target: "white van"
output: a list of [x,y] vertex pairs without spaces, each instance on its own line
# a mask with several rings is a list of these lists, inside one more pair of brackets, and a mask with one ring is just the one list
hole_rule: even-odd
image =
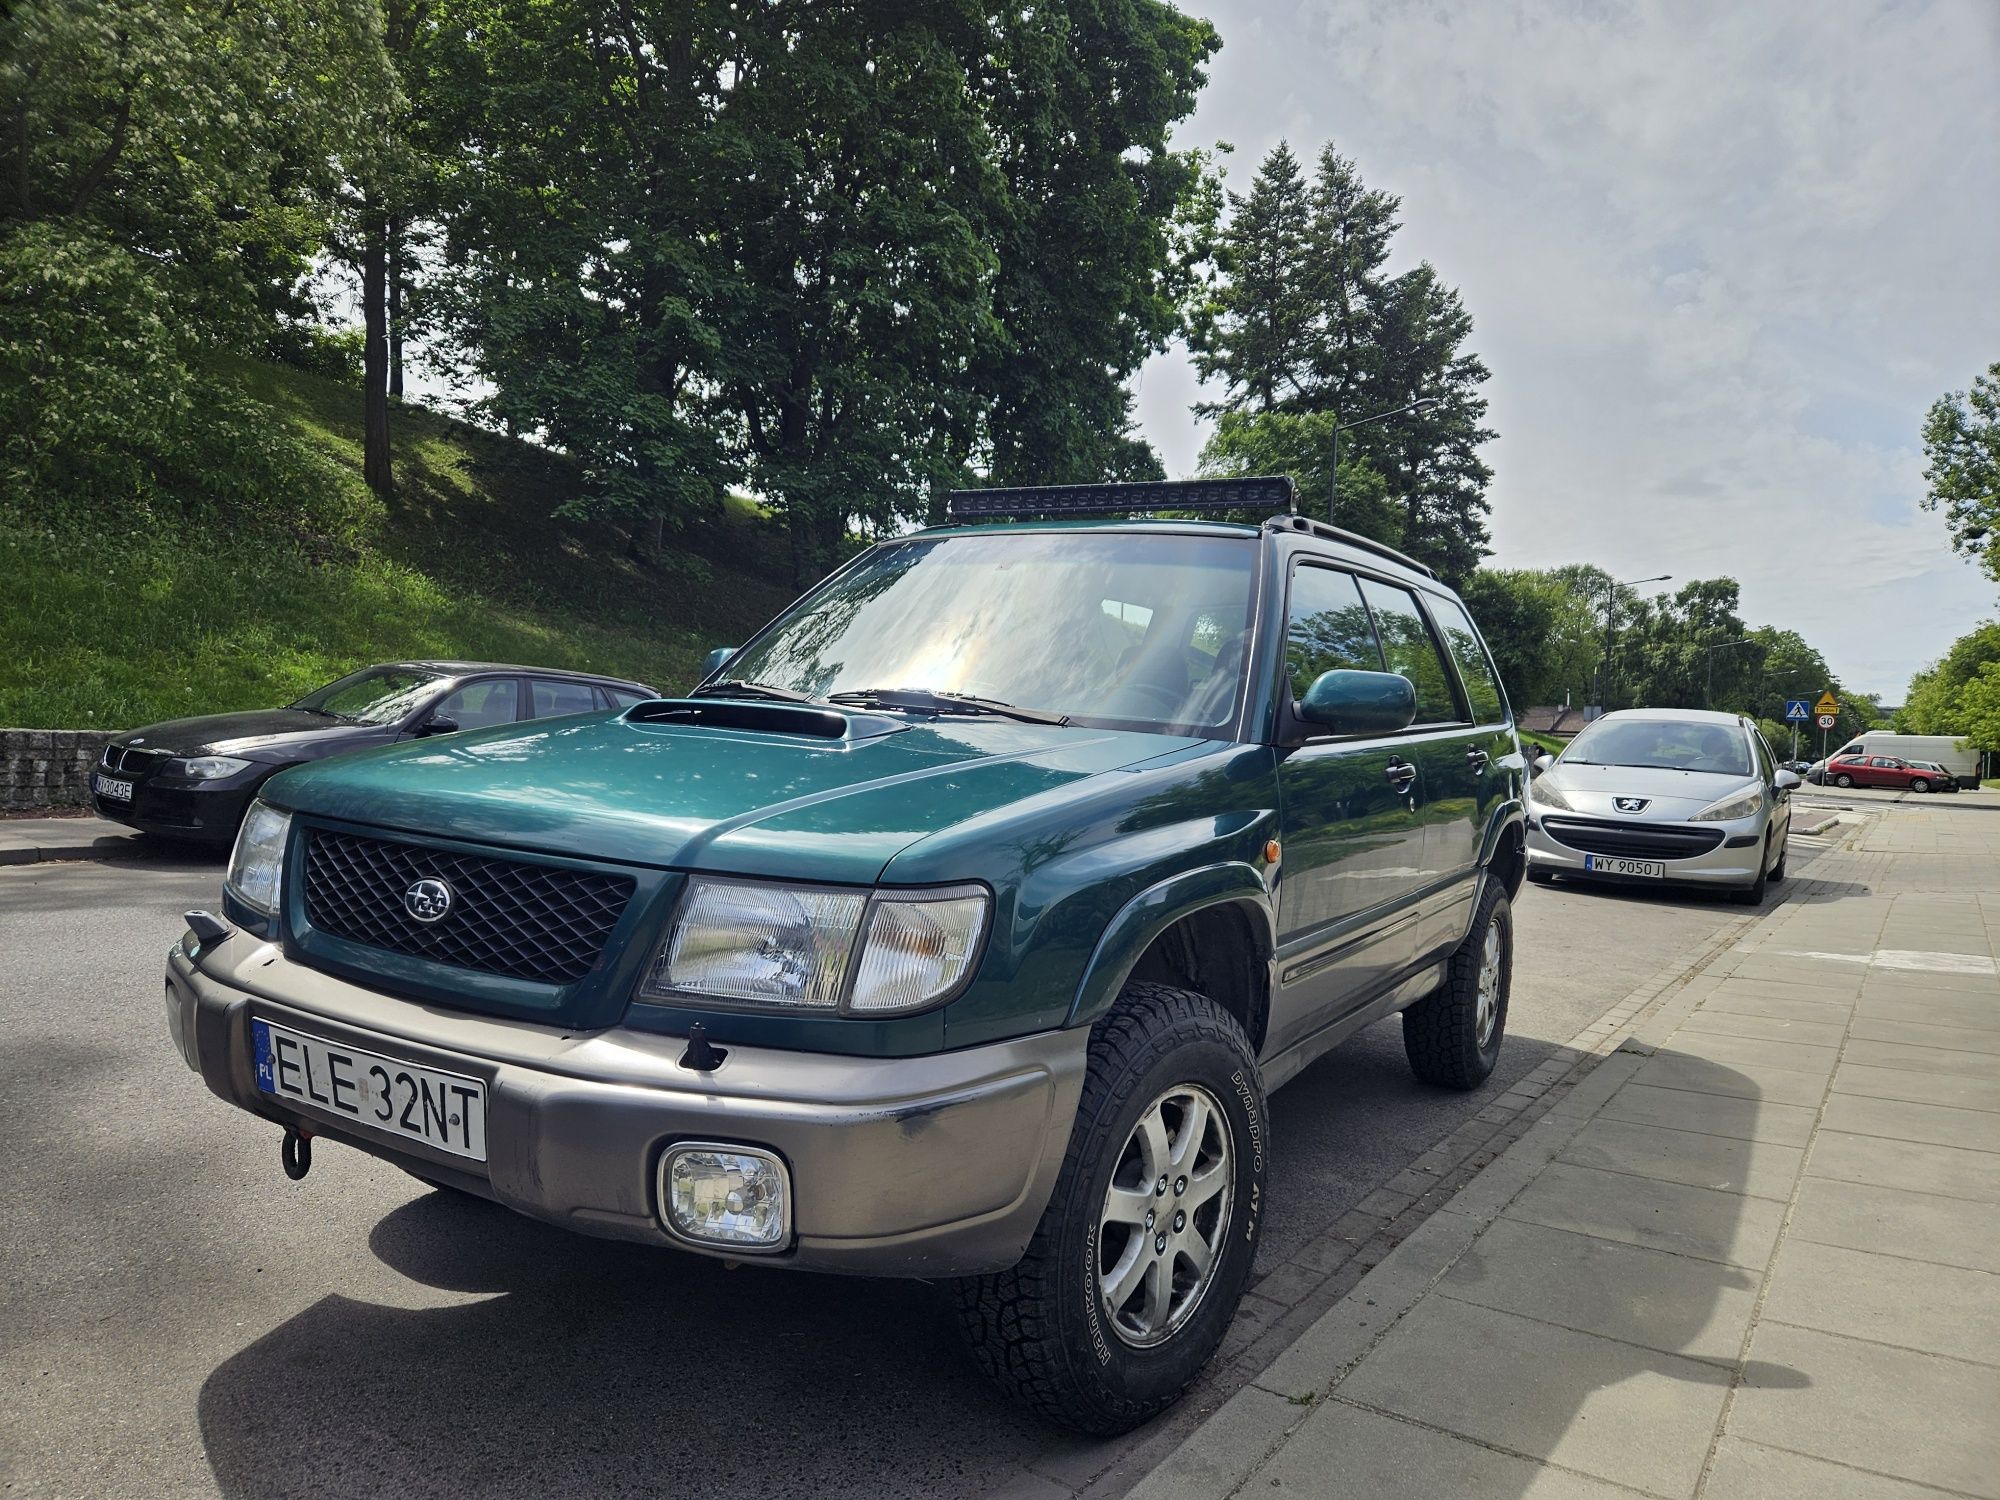
[[1937,763],[1951,773],[1962,789],[1971,790],[1979,787],[1981,752],[1962,747],[1962,742],[1955,736],[1912,735],[1883,732],[1869,732],[1857,737],[1828,757],[1866,754]]

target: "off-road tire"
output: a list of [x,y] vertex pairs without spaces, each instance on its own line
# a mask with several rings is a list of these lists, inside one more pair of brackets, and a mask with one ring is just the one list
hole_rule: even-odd
[[[1446,980],[1436,990],[1403,1012],[1403,1037],[1409,1066],[1421,1082],[1464,1091],[1474,1089],[1491,1074],[1503,1042],[1511,984],[1513,941],[1511,906],[1503,887],[1489,878],[1479,902],[1469,934],[1448,960]],[[1497,924],[1500,948],[1497,1006],[1490,1037],[1483,1047],[1479,1040],[1480,986],[1487,931]]]
[[[1173,1404],[1201,1372],[1230,1325],[1248,1279],[1261,1230],[1269,1130],[1263,1087],[1253,1051],[1236,1019],[1204,995],[1157,984],[1133,983],[1092,1031],[1086,1075],[1062,1170],[1048,1206],[1022,1259],[1006,1271],[960,1280],[956,1308],[975,1363],[1008,1394],[1050,1421],[1095,1436],[1112,1436],[1140,1425]],[[1139,1120],[1163,1093],[1177,1084],[1197,1084],[1212,1097],[1229,1129],[1233,1186],[1210,1280],[1184,1321],[1160,1343],[1138,1348],[1124,1341],[1102,1314],[1097,1261],[1101,1211],[1119,1159]]]

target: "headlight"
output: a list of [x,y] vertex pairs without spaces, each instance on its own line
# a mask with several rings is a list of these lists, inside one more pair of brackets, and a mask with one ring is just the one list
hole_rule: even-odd
[[171,759],[162,768],[162,774],[189,780],[205,781],[228,777],[248,768],[253,763],[247,760],[223,756],[202,756],[200,757]]
[[1763,807],[1763,789],[1758,786],[1734,794],[1727,798],[1714,804],[1693,815],[1690,821],[1731,821],[1756,815]]
[[891,1015],[920,1009],[948,995],[967,974],[985,931],[989,900],[983,889],[965,886],[933,891],[875,893],[696,877],[690,879],[671,927],[640,986],[641,998],[662,999],[683,993],[827,1013]]
[[1548,809],[1568,812],[1574,809],[1551,779],[1552,773],[1545,772],[1530,781],[1528,789],[1530,800]]
[[244,904],[269,916],[277,912],[283,865],[291,815],[260,800],[252,804],[238,832],[226,881],[226,889]]

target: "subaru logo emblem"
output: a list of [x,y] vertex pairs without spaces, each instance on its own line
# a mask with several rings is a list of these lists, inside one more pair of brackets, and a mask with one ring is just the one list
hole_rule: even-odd
[[1614,806],[1617,811],[1624,813],[1639,813],[1648,805],[1649,799],[1634,797],[1614,797]]
[[406,889],[404,900],[405,908],[415,920],[427,924],[435,922],[446,916],[455,898],[451,888],[442,880],[432,877],[426,877],[415,882]]

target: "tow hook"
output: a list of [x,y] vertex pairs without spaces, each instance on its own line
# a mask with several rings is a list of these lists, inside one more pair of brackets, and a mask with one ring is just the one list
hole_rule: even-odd
[[286,1176],[295,1182],[304,1179],[310,1170],[312,1163],[312,1138],[309,1132],[296,1126],[287,1125],[281,1147],[281,1163]]

